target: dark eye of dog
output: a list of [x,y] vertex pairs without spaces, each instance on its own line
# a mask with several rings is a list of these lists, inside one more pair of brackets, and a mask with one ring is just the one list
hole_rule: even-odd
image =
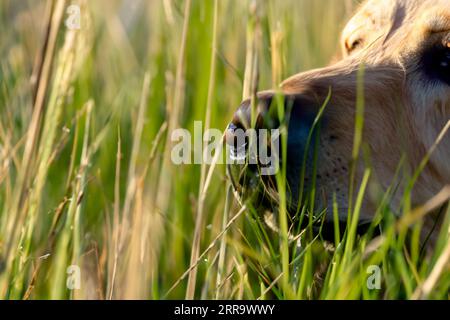
[[422,63],[425,71],[429,78],[435,81],[442,81],[450,85],[450,48],[447,43],[439,46],[431,48],[424,54]]

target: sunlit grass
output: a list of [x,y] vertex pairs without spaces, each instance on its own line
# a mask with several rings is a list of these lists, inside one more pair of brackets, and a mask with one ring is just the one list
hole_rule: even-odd
[[[69,30],[64,25],[68,1],[24,1],[2,0],[0,4],[0,26],[3,30],[0,45],[0,272],[0,299],[129,298],[154,299],[192,298],[211,299],[388,299],[421,298],[447,299],[450,280],[448,269],[450,209],[446,203],[450,191],[446,189],[422,207],[411,208],[408,189],[402,207],[404,217],[399,222],[389,207],[389,199],[395,191],[395,182],[382,198],[372,227],[364,237],[356,235],[356,218],[372,172],[368,168],[361,181],[353,181],[356,198],[351,201],[348,226],[342,238],[337,233],[333,246],[311,231],[290,230],[286,204],[286,179],[283,167],[278,176],[280,232],[275,233],[267,229],[261,213],[249,203],[240,203],[227,178],[225,165],[174,165],[170,158],[172,130],[182,127],[193,131],[194,120],[204,121],[204,128],[225,128],[243,97],[255,97],[255,91],[272,87],[291,74],[326,64],[338,49],[339,31],[355,6],[353,1],[298,0],[280,1],[188,0],[184,1],[162,0],[143,1],[79,0],[82,16],[80,30]],[[445,217],[436,249],[426,257],[418,240],[422,216],[439,207]],[[298,219],[320,219],[322,212],[314,212],[314,187],[301,196],[308,200],[298,213]],[[81,289],[67,290],[67,267],[77,264],[81,271]],[[373,265],[381,267],[381,291],[367,288],[368,268]],[[354,161],[363,145],[360,136],[363,124],[361,114],[357,112]],[[364,107],[363,93],[360,89],[358,111]],[[292,237],[300,234],[301,246]],[[382,235],[375,235],[375,228],[382,228]],[[310,148],[316,143],[311,135]],[[407,232],[413,226],[412,236]]]

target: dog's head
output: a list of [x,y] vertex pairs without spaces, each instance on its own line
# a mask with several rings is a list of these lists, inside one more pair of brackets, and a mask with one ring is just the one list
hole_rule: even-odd
[[[279,101],[283,103],[288,124],[287,154],[286,159],[288,205],[291,211],[298,207],[299,199],[311,183],[316,185],[316,208],[330,208],[335,198],[340,212],[339,218],[344,221],[347,217],[349,193],[349,173],[355,139],[355,120],[357,107],[358,83],[362,86],[364,108],[361,152],[355,166],[355,181],[360,181],[365,167],[372,167],[372,179],[383,191],[391,185],[401,163],[400,177],[396,186],[400,194],[408,175],[412,175],[435,142],[450,117],[450,0],[370,0],[364,4],[344,29],[342,37],[342,59],[328,67],[297,74],[285,80],[277,91],[267,91],[259,93],[253,108],[257,128],[273,128],[279,125],[279,112],[269,112]],[[415,185],[412,200],[418,203],[423,202],[439,191],[443,185],[450,183],[450,133],[441,140]],[[236,148],[234,136],[237,128],[247,129],[250,125],[252,109],[250,100],[246,100],[239,107],[227,132],[227,141]],[[376,203],[375,198],[368,195],[364,198],[360,221],[370,221],[374,215]],[[265,197],[277,198],[275,178],[261,178]],[[232,171],[232,178],[236,185],[245,186],[245,179],[252,168],[248,166],[246,171]],[[320,118],[320,128],[309,134],[326,99],[330,98]],[[392,202],[399,201],[394,194]],[[365,72],[359,72],[363,64]],[[333,216],[328,209],[328,217]]]

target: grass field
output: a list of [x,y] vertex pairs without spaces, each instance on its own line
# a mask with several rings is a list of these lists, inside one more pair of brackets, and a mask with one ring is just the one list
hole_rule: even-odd
[[[252,92],[252,66],[259,70],[258,89],[271,88],[288,76],[301,71],[326,65],[338,50],[339,32],[358,3],[350,0],[265,0],[153,0],[145,1],[89,0],[69,1],[1,0],[0,5],[0,227],[0,299],[270,299],[449,299],[450,273],[448,269],[450,206],[442,206],[446,217],[436,249],[425,257],[419,246],[420,222],[428,207],[409,208],[409,193],[404,196],[404,220],[397,222],[387,204],[381,202],[374,225],[382,225],[383,235],[373,239],[370,234],[360,237],[355,234],[356,224],[350,221],[344,238],[335,238],[335,249],[327,250],[320,236],[309,239],[306,232],[301,248],[288,243],[285,225],[278,235],[268,231],[255,210],[242,208],[234,198],[224,165],[174,165],[171,161],[170,132],[179,127],[193,130],[194,121],[203,121],[204,127],[224,130],[241,100]],[[68,28],[64,23],[72,13],[65,11],[70,4],[79,5],[81,18],[79,29]],[[371,289],[369,284],[376,267],[380,270],[380,289]],[[355,217],[366,186],[363,179],[352,213]],[[80,289],[69,290],[70,282],[76,287],[79,270]],[[414,226],[409,237],[406,232],[412,221]]]

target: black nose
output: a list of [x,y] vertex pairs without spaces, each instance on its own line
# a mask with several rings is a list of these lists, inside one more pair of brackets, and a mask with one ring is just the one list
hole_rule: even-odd
[[[276,151],[280,151],[279,144],[280,140],[276,140],[277,145],[272,146],[272,138],[262,142],[261,137],[267,137],[266,134],[273,136],[280,135],[282,131],[286,133],[287,143],[286,166],[288,170],[294,172],[293,176],[297,177],[296,171],[298,173],[306,156],[307,163],[313,158],[313,148],[308,141],[315,141],[310,134],[317,117],[319,108],[317,103],[300,94],[296,95],[280,95],[277,93],[267,91],[258,93],[257,98],[253,106],[250,100],[246,100],[240,105],[226,131],[225,138],[230,152],[231,160],[238,160],[239,165],[247,163],[246,169],[255,169],[251,164],[255,164],[255,161],[241,162],[246,159],[255,160],[256,156],[257,164],[261,163],[258,158],[260,149],[272,151],[274,146]],[[272,129],[277,129],[279,128],[283,129],[278,132],[272,132]],[[248,129],[255,129],[257,132],[249,132]],[[322,128],[326,122],[323,123],[321,118]],[[264,133],[260,129],[267,129]],[[254,137],[258,140],[247,138]],[[255,145],[259,149],[255,150]]]

